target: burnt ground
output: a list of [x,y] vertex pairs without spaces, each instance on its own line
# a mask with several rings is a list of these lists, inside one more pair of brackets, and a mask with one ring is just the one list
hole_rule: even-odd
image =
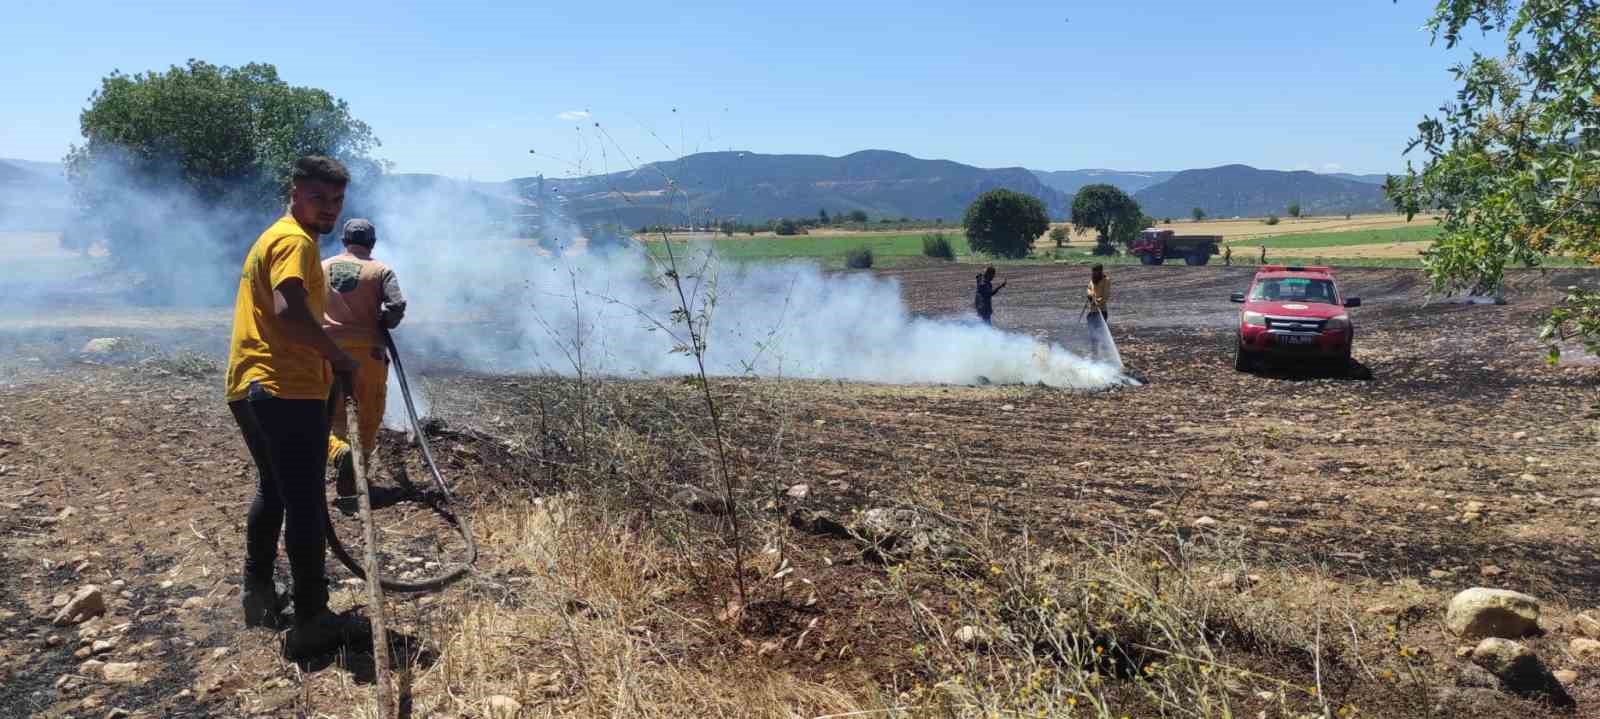
[[[1549,626],[1562,626],[1573,611],[1600,606],[1600,524],[1594,366],[1547,366],[1536,335],[1539,318],[1566,285],[1595,280],[1582,272],[1516,274],[1505,306],[1425,304],[1423,278],[1412,270],[1347,270],[1339,273],[1347,294],[1359,295],[1357,372],[1337,376],[1280,369],[1253,376],[1231,370],[1233,307],[1226,296],[1248,282],[1248,268],[1114,267],[1113,330],[1126,365],[1146,385],[1086,394],[1039,387],[878,386],[824,382],[719,381],[739,470],[754,487],[810,483],[809,504],[842,515],[871,507],[918,503],[959,520],[1062,542],[1119,527],[1216,519],[1216,532],[1239,540],[1249,562],[1316,564],[1331,578],[1373,588],[1417,585],[1438,598],[1475,584],[1523,590],[1545,600]],[[220,397],[220,376],[192,357],[219,351],[227,319],[202,312],[174,317],[89,308],[72,317],[0,323],[0,642],[0,715],[92,716],[118,706],[155,716],[292,715],[303,708],[302,669],[276,659],[270,632],[242,629],[237,616],[237,571],[253,470]],[[537,481],[537,469],[508,455],[503,438],[536,425],[542,384],[535,379],[423,372],[435,410],[453,428],[435,441],[467,502],[488,501],[499,485]],[[1079,267],[1008,268],[1009,287],[996,299],[995,325],[1072,345],[1086,271]],[[437,517],[420,504],[385,509],[385,547],[395,571],[428,574],[460,550]],[[914,311],[933,316],[962,315],[970,304],[972,266],[949,265],[892,270]],[[116,686],[73,675],[81,637],[96,633],[121,637],[102,660],[140,662],[138,683]],[[52,597],[87,583],[105,588],[111,611],[85,629],[51,627]],[[400,597],[392,609],[403,632],[426,620],[429,597]],[[102,335],[134,338],[124,352],[90,359],[77,352],[85,340]],[[840,562],[832,572],[837,592],[865,584],[868,565]],[[1600,702],[1600,672],[1590,668],[1572,691],[1583,708]],[[679,382],[618,383],[641,393],[655,388],[693,400]],[[840,596],[833,611],[869,619],[862,597]],[[877,631],[842,620],[830,635]],[[340,518],[341,535],[352,541],[356,525]],[[889,657],[876,666],[891,674],[901,667]],[[361,681],[360,672],[318,671]],[[704,481],[690,465],[681,479]],[[409,452],[410,477],[423,478]]]

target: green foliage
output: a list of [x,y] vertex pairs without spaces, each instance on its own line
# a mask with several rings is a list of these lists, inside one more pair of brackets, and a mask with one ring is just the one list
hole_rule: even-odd
[[[1422,154],[1422,169],[1409,166],[1405,177],[1391,177],[1385,186],[1389,197],[1408,216],[1439,209],[1441,236],[1425,259],[1436,292],[1465,290],[1486,295],[1500,288],[1507,265],[1535,266],[1559,257],[1593,263],[1600,255],[1600,147],[1600,104],[1594,100],[1600,83],[1600,5],[1561,0],[1440,0],[1429,24],[1435,39],[1452,49],[1473,26],[1505,41],[1504,57],[1476,55],[1451,70],[1460,86],[1456,100],[1422,121],[1406,152]],[[1590,293],[1576,290],[1548,318],[1545,336],[1547,340],[1581,339],[1589,353],[1600,351],[1600,302]]]
[[800,234],[800,229],[796,222],[788,218],[784,218],[774,224],[773,230],[776,235],[785,236],[791,236]]
[[848,217],[851,222],[860,223],[864,223],[868,222],[868,216],[866,212],[858,209],[848,213]]
[[[367,125],[352,116],[346,103],[321,89],[287,85],[271,64],[252,63],[235,69],[191,59],[185,67],[171,67],[167,72],[130,75],[115,72],[104,78],[79,118],[84,144],[73,146],[65,161],[77,203],[87,219],[103,230],[112,254],[124,253],[163,229],[159,218],[149,218],[147,208],[130,207],[126,196],[128,187],[171,188],[205,209],[270,216],[282,210],[293,161],[306,154],[325,154],[345,161],[357,183],[383,171],[370,154],[380,144]],[[255,232],[239,235],[218,231],[214,236],[221,242],[249,242]]]
[[1067,230],[1063,227],[1054,227],[1049,232],[1049,236],[1057,248],[1061,248],[1066,244],[1068,236]]
[[1290,217],[1295,218],[1301,217],[1301,205],[1297,202],[1290,202],[1287,207],[1287,213]]
[[1191,216],[1195,222],[1201,222],[1207,217],[1206,213],[1201,207],[1194,207],[1191,211]]
[[[1109,184],[1091,184],[1080,188],[1073,201],[1071,211],[1071,221],[1080,233],[1093,229],[1097,234],[1096,254],[1108,255],[1115,253],[1111,243],[1130,244],[1137,237],[1145,218],[1137,203],[1123,191]],[[1113,252],[1104,252],[1101,248],[1112,248]]]
[[874,255],[871,249],[865,246],[861,246],[853,249],[847,252],[845,258],[845,263],[848,268],[855,269],[867,269],[872,267],[874,262]]
[[819,220],[822,225],[826,225],[831,224],[831,220],[829,214],[825,208],[819,210],[818,214]]
[[1049,229],[1049,221],[1043,203],[1033,196],[1004,189],[997,189],[983,193],[968,206],[963,219],[966,237],[972,250],[1002,257],[1021,258],[1031,253],[1033,241]]
[[1275,214],[1269,214],[1263,221],[1265,225],[1274,226],[1280,223],[1280,218]]
[[955,251],[948,237],[942,232],[937,233],[927,234],[922,235],[923,252],[925,256],[949,260],[955,260]]

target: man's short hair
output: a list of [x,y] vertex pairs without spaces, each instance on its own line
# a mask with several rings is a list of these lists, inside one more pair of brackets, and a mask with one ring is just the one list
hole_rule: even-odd
[[1091,269],[1092,272],[1103,272],[1103,264],[1094,264]]
[[300,158],[295,163],[292,175],[294,183],[298,183],[304,180],[314,180],[339,185],[347,185],[350,180],[349,172],[343,164],[337,160],[330,157],[319,155],[309,155]]

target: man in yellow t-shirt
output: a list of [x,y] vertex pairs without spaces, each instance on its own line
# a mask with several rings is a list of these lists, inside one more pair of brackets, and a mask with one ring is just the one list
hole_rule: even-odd
[[317,656],[336,647],[348,634],[346,620],[329,612],[324,529],[326,510],[323,482],[328,430],[327,403],[334,378],[347,376],[358,365],[321,328],[327,284],[315,238],[333,230],[342,209],[349,174],[340,162],[326,157],[308,156],[295,162],[289,211],[259,236],[244,259],[236,300],[226,378],[226,399],[259,472],[257,490],[247,517],[242,601],[247,626],[278,626],[282,611],[273,580],[280,529],[291,568],[295,621],[284,647],[292,658]]

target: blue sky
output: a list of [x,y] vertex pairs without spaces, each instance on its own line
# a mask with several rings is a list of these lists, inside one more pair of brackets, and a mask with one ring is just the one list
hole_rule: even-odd
[[1173,0],[1105,2],[842,2],[774,3],[572,2],[528,8],[509,3],[298,2],[194,4],[12,0],[0,29],[0,75],[7,85],[0,123],[0,157],[57,160],[78,139],[77,116],[101,77],[113,69],[140,73],[197,58],[218,64],[273,63],[289,83],[322,87],[347,100],[385,144],[379,152],[404,172],[433,172],[492,180],[540,173],[557,176],[613,170],[694,151],[724,149],[836,155],[873,147],[988,167],[1178,169],[1240,162],[1266,168],[1378,173],[1403,168],[1401,152],[1418,119],[1452,95],[1448,66],[1461,56],[1429,44],[1427,0],[1248,0],[1214,3]]

